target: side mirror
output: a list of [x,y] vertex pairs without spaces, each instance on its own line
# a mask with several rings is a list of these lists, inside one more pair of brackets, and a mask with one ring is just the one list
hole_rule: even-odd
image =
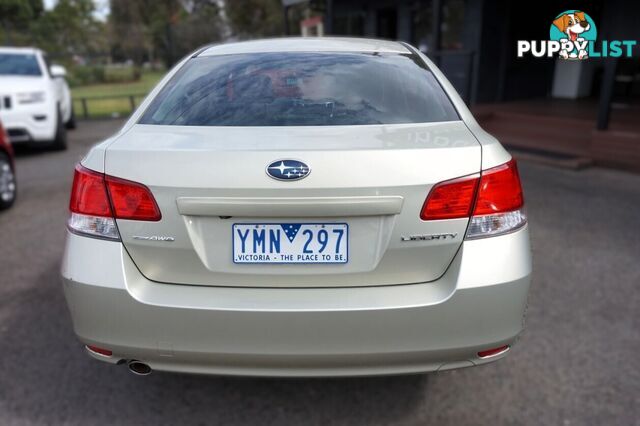
[[63,66],[57,65],[51,65],[50,68],[50,72],[52,77],[57,78],[62,78],[66,77],[67,73],[65,68]]

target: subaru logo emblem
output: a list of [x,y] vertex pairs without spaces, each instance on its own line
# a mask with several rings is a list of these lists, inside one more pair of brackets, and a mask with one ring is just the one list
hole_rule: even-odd
[[297,160],[287,159],[275,160],[267,166],[266,171],[267,174],[274,179],[286,181],[300,180],[308,176],[311,171],[310,167],[303,162]]

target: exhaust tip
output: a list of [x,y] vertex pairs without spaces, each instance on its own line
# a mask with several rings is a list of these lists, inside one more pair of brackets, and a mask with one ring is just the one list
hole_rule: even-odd
[[129,371],[136,375],[145,376],[151,374],[152,370],[150,366],[147,364],[136,360],[132,360],[127,363]]

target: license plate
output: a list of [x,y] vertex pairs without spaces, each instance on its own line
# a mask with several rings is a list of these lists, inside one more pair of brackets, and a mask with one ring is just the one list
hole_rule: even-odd
[[245,223],[232,225],[233,257],[234,263],[297,264],[343,264],[348,262],[348,225],[344,223]]

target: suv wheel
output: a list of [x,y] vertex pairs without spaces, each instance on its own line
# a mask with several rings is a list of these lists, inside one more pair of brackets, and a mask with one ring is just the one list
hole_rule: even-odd
[[17,187],[15,177],[15,175],[8,156],[4,153],[0,152],[0,210],[9,208],[14,202],[17,194]]
[[69,129],[76,129],[77,126],[75,112],[73,107],[71,107],[71,114],[69,119],[66,124],[66,128]]
[[59,107],[58,106],[57,115],[57,120],[56,131],[54,140],[51,145],[51,149],[56,150],[66,150],[67,146],[67,135],[65,123],[63,122],[63,118]]

